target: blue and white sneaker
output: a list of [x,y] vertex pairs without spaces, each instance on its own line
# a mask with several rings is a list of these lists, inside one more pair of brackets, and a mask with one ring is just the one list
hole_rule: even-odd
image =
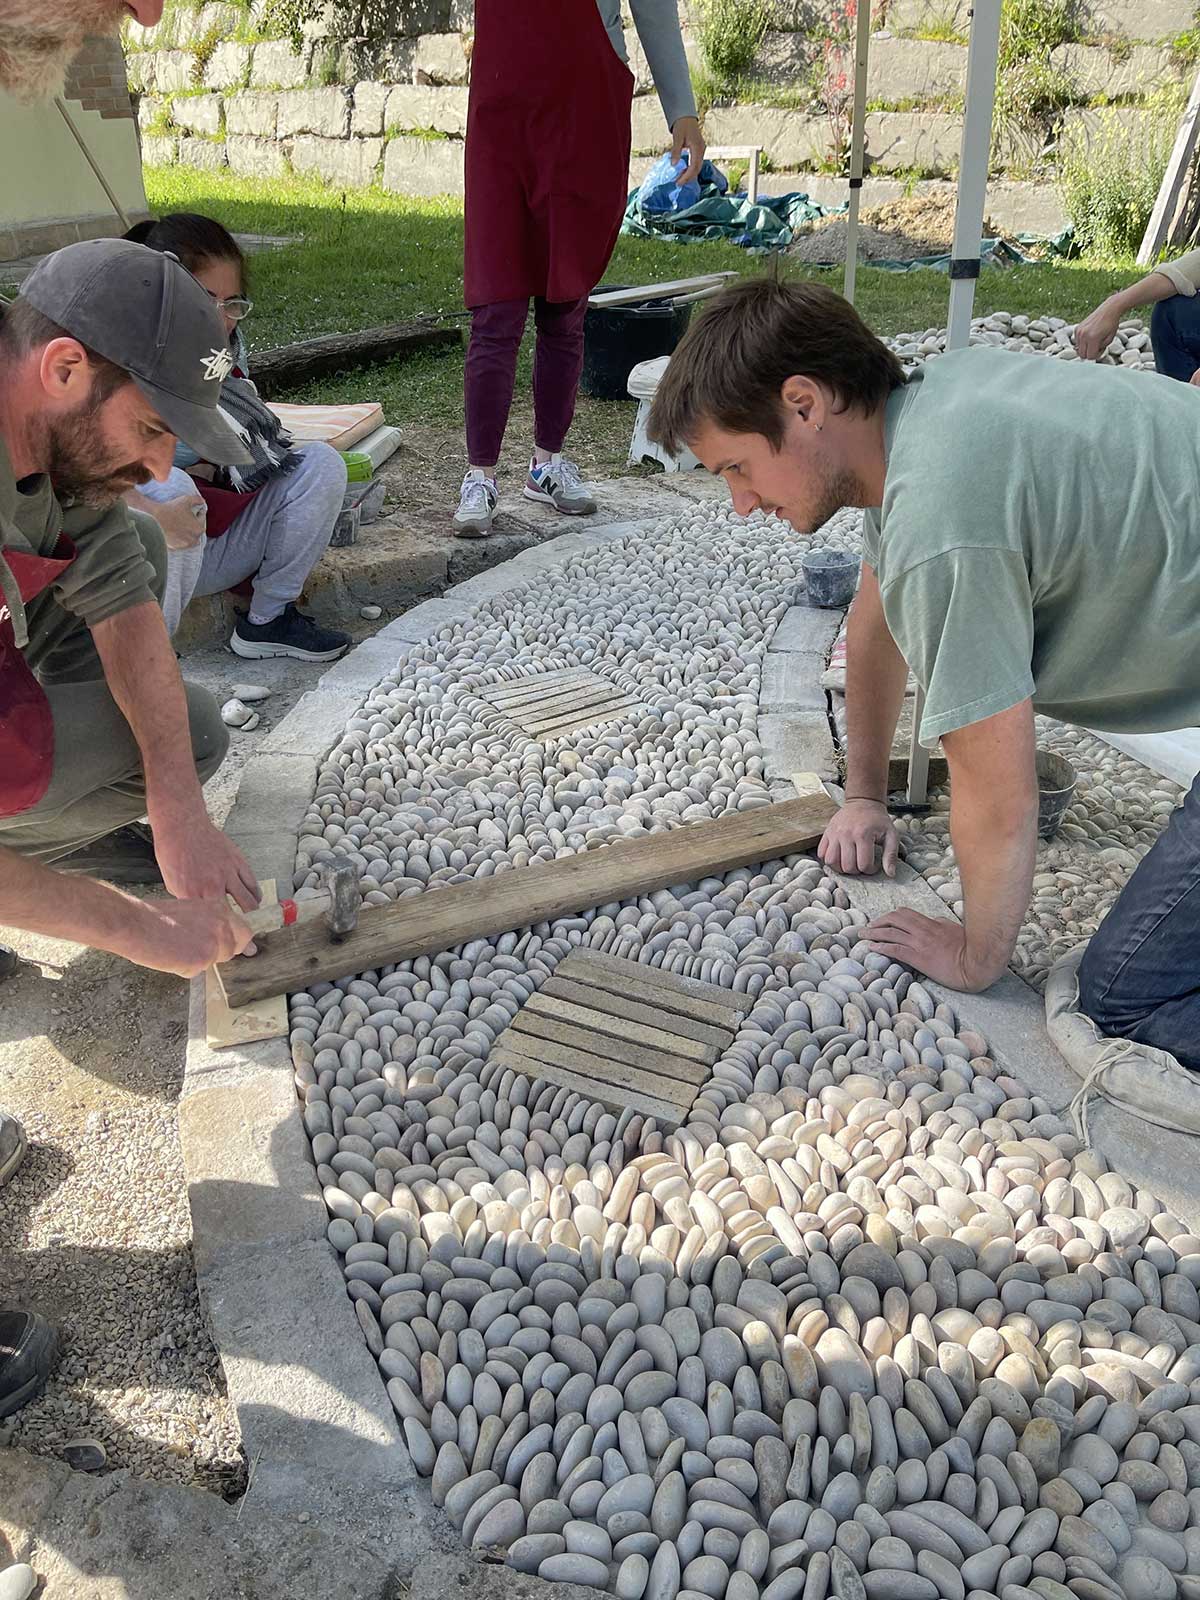
[[531,459],[529,471],[523,493],[525,498],[549,504],[567,515],[582,515],[594,513],[597,509],[597,502],[583,483],[579,470],[575,464],[560,455],[554,455],[548,462],[540,464]]

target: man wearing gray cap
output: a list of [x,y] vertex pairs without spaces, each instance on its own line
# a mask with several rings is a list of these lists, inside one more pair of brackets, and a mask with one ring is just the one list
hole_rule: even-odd
[[[244,442],[216,405],[229,354],[218,312],[206,292],[174,258],[125,241],[99,240],[69,246],[42,262],[0,320],[0,766],[0,924],[106,949],[145,966],[189,976],[248,947],[250,929],[225,896],[247,911],[259,901],[256,878],[239,850],[209,821],[200,785],[225,755],[226,736],[212,697],[182,682],[159,605],[165,570],[165,547],[157,523],[129,512],[118,498],[131,484],[167,473],[178,437],[212,461],[233,464],[248,459]],[[82,873],[95,869],[95,844],[146,814],[158,873],[173,899],[140,900],[85,875],[64,884],[55,866]],[[106,868],[123,860],[109,849]],[[142,868],[152,851],[144,840]]]

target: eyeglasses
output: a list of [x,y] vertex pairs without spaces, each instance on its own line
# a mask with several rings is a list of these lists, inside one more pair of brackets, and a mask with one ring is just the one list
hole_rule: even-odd
[[217,307],[221,312],[233,321],[241,321],[249,315],[253,308],[252,300],[240,296],[218,299],[214,296],[214,300]]

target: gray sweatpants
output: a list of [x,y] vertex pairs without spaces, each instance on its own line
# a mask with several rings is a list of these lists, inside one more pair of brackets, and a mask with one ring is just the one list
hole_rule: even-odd
[[[314,442],[297,446],[301,461],[291,472],[274,476],[223,534],[186,550],[169,550],[163,608],[169,633],[174,634],[183,611],[193,597],[219,594],[249,578],[254,578],[251,607],[256,619],[271,620],[300,595],[307,577],[328,546],[346,490],[347,468],[339,453],[326,443]],[[164,483],[150,482],[138,488],[149,500],[164,502],[195,491],[195,483],[186,472],[174,467]]]

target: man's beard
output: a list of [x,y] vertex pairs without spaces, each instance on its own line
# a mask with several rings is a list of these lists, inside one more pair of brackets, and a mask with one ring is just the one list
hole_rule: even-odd
[[46,99],[62,92],[66,71],[87,36],[112,34],[127,12],[122,0],[0,0],[0,88],[27,100]]
[[845,469],[827,471],[822,476],[815,501],[805,520],[806,525],[802,527],[795,523],[797,531],[806,534],[812,534],[848,506],[853,506],[865,504],[863,487],[857,475]]
[[127,491],[145,480],[148,473],[140,462],[108,463],[98,470],[109,454],[99,421],[100,402],[89,401],[74,415],[50,425],[47,440],[47,474],[58,499],[107,509]]

